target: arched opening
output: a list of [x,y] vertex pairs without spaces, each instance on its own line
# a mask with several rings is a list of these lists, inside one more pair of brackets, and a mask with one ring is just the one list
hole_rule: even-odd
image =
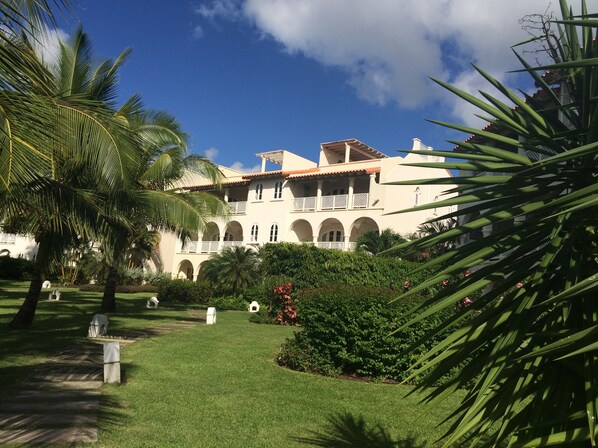
[[10,257],[10,253],[11,254],[9,250],[7,249],[3,249],[1,250],[0,251],[0,256],[3,256]]
[[344,250],[344,229],[340,221],[334,218],[329,218],[322,222],[318,235],[318,247],[332,249]]
[[362,235],[367,232],[374,231],[380,233],[380,229],[377,223],[372,219],[367,217],[363,217],[354,221],[351,227],[349,242],[349,249],[354,250],[357,239]]
[[243,240],[243,231],[242,227],[240,223],[236,221],[232,221],[227,224],[223,240],[223,248],[241,245]]
[[218,252],[219,238],[220,231],[216,223],[212,222],[206,224],[202,237],[201,245],[199,249],[200,253],[213,253]]
[[177,278],[182,279],[193,280],[194,272],[194,268],[192,264],[189,260],[183,260],[179,265],[179,266],[177,274]]
[[305,220],[301,219],[293,222],[290,228],[289,237],[289,241],[294,242],[313,242],[313,230],[311,224]]

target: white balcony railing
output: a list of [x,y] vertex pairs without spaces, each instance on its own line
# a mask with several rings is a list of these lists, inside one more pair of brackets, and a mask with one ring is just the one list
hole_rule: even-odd
[[232,202],[228,204],[229,208],[231,214],[244,214],[246,213],[247,203],[246,201],[241,201],[239,202]]
[[368,206],[369,193],[358,193],[353,195],[353,205],[352,203],[353,208],[367,208]]
[[348,204],[348,195],[334,195],[330,196],[322,196],[321,208],[322,210],[341,209],[346,209]]
[[4,233],[0,233],[0,243],[5,244],[16,244],[16,239],[17,235],[16,234]]
[[184,246],[181,250],[181,253],[197,253],[198,241],[187,241]]
[[202,241],[201,244],[201,253],[214,253],[218,252],[219,246],[219,241]]
[[316,197],[304,197],[298,198],[293,199],[292,208],[293,211],[312,211],[316,209]]
[[244,243],[241,241],[223,241],[223,250],[227,248],[239,246],[240,246]]
[[343,250],[344,248],[344,243],[342,242],[317,242],[317,246],[318,248],[329,249],[334,249]]

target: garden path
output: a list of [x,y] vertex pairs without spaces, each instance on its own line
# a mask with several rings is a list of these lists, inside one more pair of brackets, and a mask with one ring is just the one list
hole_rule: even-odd
[[101,387],[103,383],[103,342],[120,342],[122,346],[141,339],[153,337],[191,327],[205,322],[205,313],[193,311],[183,319],[148,329],[120,331],[120,335],[107,338],[85,339],[35,366],[21,384],[19,389],[0,403],[0,446],[11,444],[46,446],[54,444],[74,444],[90,442],[96,442],[98,437],[98,416],[101,406],[110,404],[102,400]]

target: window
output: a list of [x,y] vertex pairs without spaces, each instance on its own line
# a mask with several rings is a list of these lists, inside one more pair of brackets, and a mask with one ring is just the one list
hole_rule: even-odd
[[257,242],[258,240],[258,234],[259,228],[257,224],[253,224],[251,228],[250,241],[253,242]]
[[223,241],[234,241],[234,237],[233,234],[226,232],[225,233]]
[[270,237],[269,241],[271,242],[275,242],[278,241],[278,225],[273,223],[270,229]]
[[342,240],[342,235],[341,231],[336,231],[332,230],[332,231],[323,234],[322,237],[322,241],[325,242],[341,242]]
[[256,185],[255,190],[255,200],[262,200],[263,189],[263,185],[260,183]]
[[414,204],[415,206],[419,205],[420,196],[421,194],[419,186],[418,188],[417,186],[414,192]]
[[281,199],[282,197],[282,183],[281,181],[277,181],[275,184],[274,191],[274,199]]

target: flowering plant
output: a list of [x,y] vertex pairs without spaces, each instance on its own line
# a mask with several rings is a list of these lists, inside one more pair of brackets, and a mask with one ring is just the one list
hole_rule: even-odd
[[[274,305],[278,311],[275,320],[276,322],[282,325],[297,325],[297,308],[291,296],[292,286],[291,282],[277,286],[273,290],[275,297]],[[274,310],[271,310],[273,315]]]

